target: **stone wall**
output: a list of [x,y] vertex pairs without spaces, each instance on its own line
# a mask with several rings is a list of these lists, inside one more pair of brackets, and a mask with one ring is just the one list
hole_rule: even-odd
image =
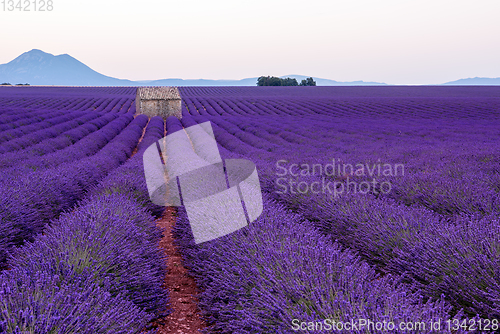
[[165,119],[170,116],[175,116],[181,120],[182,115],[181,108],[181,100],[140,100],[140,113],[149,116],[147,117],[160,116]]
[[182,113],[181,109],[182,101],[176,87],[140,87],[137,89],[136,100],[136,114],[144,114],[149,117],[160,116],[165,119],[170,116],[175,116],[180,119],[182,118]]

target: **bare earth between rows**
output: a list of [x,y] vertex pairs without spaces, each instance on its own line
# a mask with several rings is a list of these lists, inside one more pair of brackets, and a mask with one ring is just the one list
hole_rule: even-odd
[[176,209],[173,207],[168,207],[164,212],[162,217],[157,221],[157,225],[164,230],[164,235],[160,242],[160,246],[164,251],[167,258],[167,265],[168,269],[165,277],[164,286],[169,292],[172,313],[168,316],[162,319],[156,321],[152,324],[158,326],[158,334],[169,334],[174,333],[183,334],[200,333],[200,330],[206,327],[205,323],[202,319],[197,304],[197,299],[193,296],[199,293],[194,278],[188,274],[188,270],[182,265],[182,257],[178,249],[174,244],[173,228],[175,224],[175,213]]

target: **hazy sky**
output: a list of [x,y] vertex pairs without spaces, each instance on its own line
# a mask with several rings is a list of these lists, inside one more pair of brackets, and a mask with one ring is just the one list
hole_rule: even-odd
[[135,80],[174,78],[238,79],[263,75],[276,75],[298,74],[344,81],[360,80],[384,82],[392,84],[435,84],[468,77],[500,77],[500,0],[328,0],[324,1],[314,0],[223,0],[135,1],[121,0],[99,1],[53,0],[53,12],[31,12],[7,11],[0,2],[0,63],[6,63],[21,54],[34,48],[57,55],[67,53],[104,75]]

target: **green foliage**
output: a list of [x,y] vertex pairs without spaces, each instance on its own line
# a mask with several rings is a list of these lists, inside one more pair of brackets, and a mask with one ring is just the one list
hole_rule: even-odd
[[260,86],[316,86],[316,83],[312,77],[310,77],[301,81],[300,85],[299,85],[298,81],[294,78],[286,78],[282,79],[278,77],[270,76],[260,76],[257,81],[257,85]]
[[310,78],[304,79],[301,81],[300,86],[316,86],[316,83],[312,77],[308,77]]
[[296,79],[294,78],[284,78],[286,79],[281,79],[282,81],[282,86],[298,86],[298,83]]
[[258,78],[257,85],[260,86],[298,86],[298,83],[296,79],[292,78],[288,78],[282,79],[278,77],[262,76]]

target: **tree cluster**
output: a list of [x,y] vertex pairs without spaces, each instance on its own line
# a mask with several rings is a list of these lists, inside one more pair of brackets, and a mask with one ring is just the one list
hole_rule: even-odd
[[258,78],[257,83],[258,86],[316,86],[316,83],[312,77],[302,80],[300,84],[298,82],[295,78],[285,78],[283,79],[278,77],[270,76],[262,76]]
[[[0,86],[12,86],[12,84],[7,82],[3,82],[5,83],[1,83]],[[15,85],[18,86],[28,86],[30,85],[29,83],[23,84],[19,83]]]
[[310,78],[304,79],[301,81],[300,86],[316,86],[316,83],[312,77],[308,77]]

